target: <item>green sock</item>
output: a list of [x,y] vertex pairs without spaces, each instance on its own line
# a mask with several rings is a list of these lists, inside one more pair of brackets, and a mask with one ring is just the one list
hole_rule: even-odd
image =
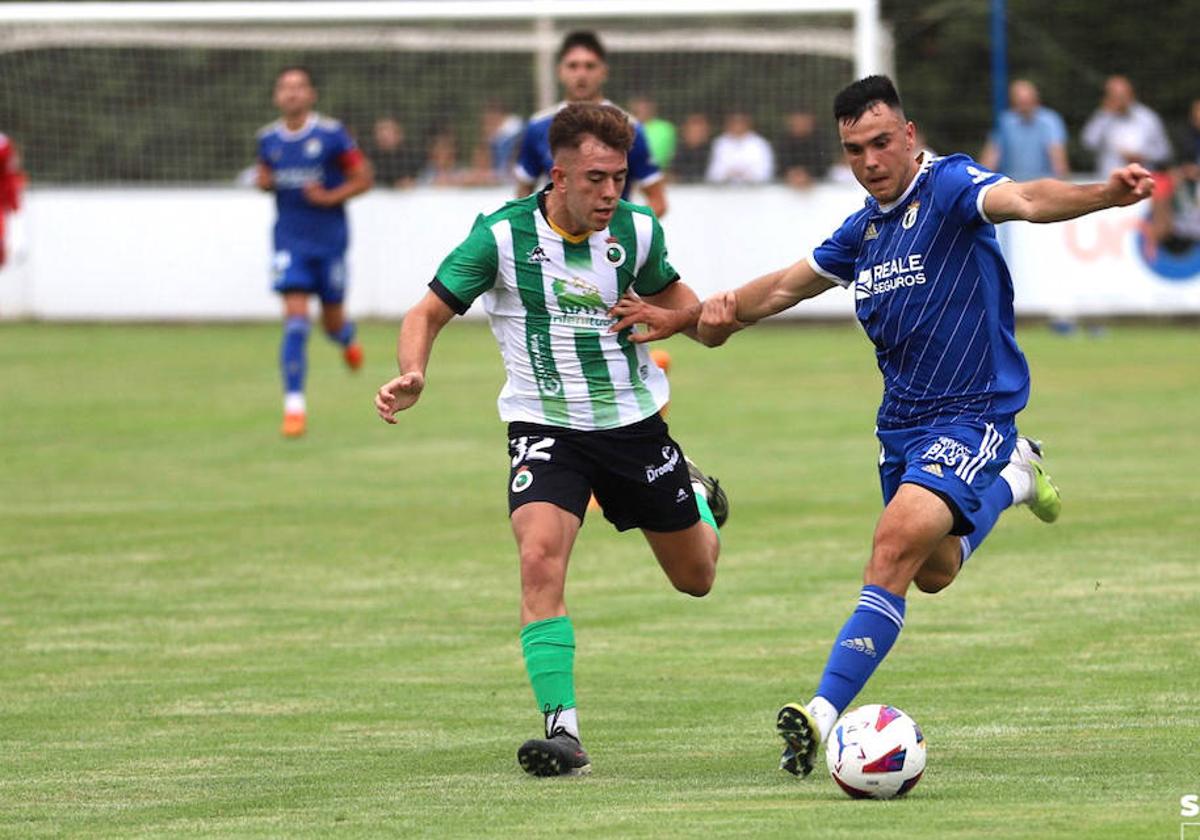
[[702,490],[698,490],[696,484],[693,487],[696,503],[701,520],[711,527],[720,539],[720,531],[713,515],[705,494]]
[[576,706],[573,672],[575,641],[572,623],[568,615],[532,622],[524,627],[520,634],[526,668],[540,711],[553,711],[560,706],[567,710]]

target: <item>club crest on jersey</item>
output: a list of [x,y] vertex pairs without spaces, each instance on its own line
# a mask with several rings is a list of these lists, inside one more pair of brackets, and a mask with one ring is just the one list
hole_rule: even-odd
[[547,262],[551,259],[546,253],[542,246],[540,244],[534,246],[527,254],[527,261],[530,263],[542,263]]
[[869,241],[877,239],[879,234],[876,226],[874,222],[870,222],[867,227],[864,236],[864,241]]
[[616,238],[611,236],[606,239],[605,260],[614,267],[619,267],[625,263],[627,256],[626,251]]
[[306,157],[315,158],[321,154],[322,148],[322,144],[319,138],[314,137],[304,142],[303,151]]
[[907,230],[912,228],[916,221],[920,206],[919,200],[914,200],[907,207],[901,222],[902,227]]

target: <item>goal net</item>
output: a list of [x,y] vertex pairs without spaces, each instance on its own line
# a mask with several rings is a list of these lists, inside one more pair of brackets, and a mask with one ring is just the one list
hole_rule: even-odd
[[730,111],[746,112],[759,133],[774,142],[784,138],[789,113],[814,111],[819,129],[834,137],[826,113],[835,90],[862,73],[884,69],[876,0],[705,2],[509,2],[474,2],[8,3],[0,27],[0,128],[19,145],[31,183],[74,185],[233,184],[253,163],[255,130],[275,118],[270,89],[279,68],[296,63],[311,68],[319,89],[318,111],[343,121],[369,154],[382,151],[408,180],[431,183],[486,183],[506,177],[502,161],[520,119],[560,98],[554,73],[555,52],[564,33],[581,28],[597,31],[609,52],[608,97],[627,108],[639,97],[657,106],[658,116],[679,126],[690,116],[703,115],[714,135]]

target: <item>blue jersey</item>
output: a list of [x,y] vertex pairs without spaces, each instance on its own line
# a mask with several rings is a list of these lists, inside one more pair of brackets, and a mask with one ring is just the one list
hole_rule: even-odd
[[338,121],[312,114],[301,129],[291,132],[280,120],[258,131],[258,160],[272,170],[278,217],[274,229],[275,250],[304,255],[331,256],[343,253],[348,246],[348,232],[344,206],[320,207],[310,204],[303,195],[303,186],[315,181],[329,190],[345,183],[345,172],[362,161],[362,156],[353,140]]
[[[549,143],[549,129],[554,117],[567,103],[561,102],[556,106],[536,114],[530,119],[522,139],[514,171],[518,181],[533,184],[537,183],[543,176],[548,178],[553,161]],[[631,118],[635,132],[634,143],[628,154],[628,178],[621,198],[628,199],[633,185],[648,186],[660,180],[663,176],[653,159],[641,124]],[[610,105],[614,104],[606,100],[601,104]]]
[[1029,389],[1029,368],[1015,340],[1012,281],[995,236],[995,228],[982,209],[987,190],[1010,179],[983,169],[968,156],[932,157],[927,151],[916,176],[901,198],[883,207],[872,197],[808,258],[815,271],[842,286],[854,288],[857,317],[875,346],[885,392],[877,418],[880,430],[1014,415],[1026,405]]

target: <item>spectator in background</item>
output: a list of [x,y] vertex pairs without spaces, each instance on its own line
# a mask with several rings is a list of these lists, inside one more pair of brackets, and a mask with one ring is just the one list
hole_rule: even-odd
[[1200,242],[1200,165],[1193,158],[1185,156],[1167,172],[1156,174],[1147,242],[1150,259],[1154,258],[1158,246],[1173,254],[1185,253]]
[[1200,164],[1200,98],[1194,100],[1191,104],[1188,127],[1188,142],[1187,149],[1190,150],[1190,158],[1193,163]]
[[483,139],[487,151],[486,160],[490,173],[485,182],[490,183],[507,183],[513,180],[512,169],[524,127],[524,122],[518,115],[511,113],[500,101],[492,99],[486,103],[481,118],[481,127]]
[[785,134],[776,147],[776,156],[783,180],[792,187],[804,188],[809,186],[815,181],[824,177],[830,165],[828,152],[816,130],[816,119],[812,113],[805,111],[797,111],[789,114],[785,119]]
[[438,128],[431,133],[427,144],[425,162],[418,176],[417,183],[428,186],[461,186],[472,181],[474,176],[458,164],[458,143],[454,132],[445,128]]
[[757,184],[769,182],[774,176],[775,166],[773,150],[767,140],[753,130],[753,124],[749,115],[742,111],[733,111],[726,118],[724,132],[715,139],[705,178],[708,182],[732,184]]
[[1060,115],[1054,111],[1041,105],[1038,89],[1029,80],[1019,79],[1011,84],[1009,91],[1010,107],[999,115],[997,128],[992,132],[979,160],[985,169],[1001,172],[1017,181],[1035,180],[1041,178],[1065,178],[1069,172],[1065,146],[1067,137],[1065,125]]
[[20,166],[19,154],[15,146],[6,135],[0,132],[0,267],[3,267],[6,261],[5,216],[10,212],[15,212],[20,206],[20,193],[25,181]]
[[406,144],[406,136],[404,127],[395,117],[385,116],[377,119],[373,126],[371,143],[368,148],[369,156],[375,166],[376,180],[379,185],[394,188],[405,188],[413,186],[421,168],[421,155]]
[[1140,163],[1150,170],[1165,165],[1171,157],[1171,147],[1160,117],[1148,107],[1137,101],[1132,83],[1125,76],[1115,75],[1107,78],[1100,107],[1083,128],[1082,139],[1084,146],[1096,153],[1097,170],[1103,178],[1111,171],[1131,163]]
[[669,169],[676,152],[677,134],[675,126],[669,121],[658,116],[656,100],[640,94],[630,101],[630,112],[641,125],[646,137],[652,159],[663,171]]
[[699,112],[694,112],[687,115],[681,126],[680,139],[671,167],[671,173],[676,180],[683,182],[698,182],[704,179],[709,160],[712,128],[708,116]]

